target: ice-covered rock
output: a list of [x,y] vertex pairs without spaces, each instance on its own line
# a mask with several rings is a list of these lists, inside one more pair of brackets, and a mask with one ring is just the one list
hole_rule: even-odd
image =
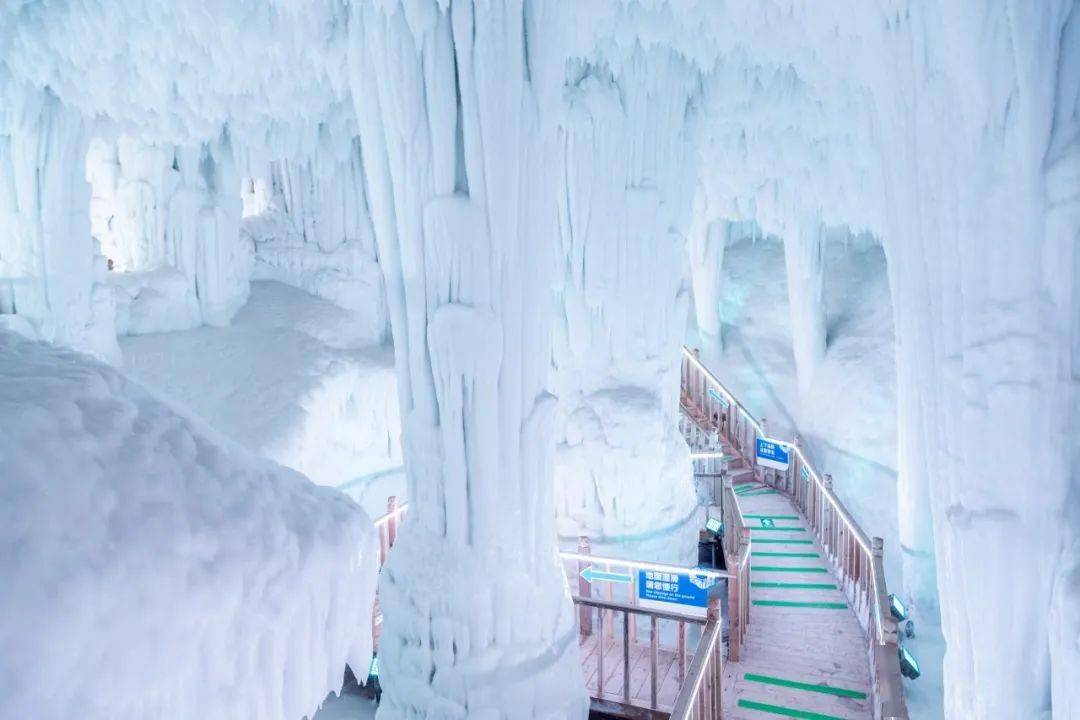
[[301,475],[254,456],[197,421],[177,411],[112,368],[72,351],[55,349],[0,330],[0,464],[3,468],[0,534],[0,569],[6,589],[0,595],[0,706],[4,716],[46,720],[140,718],[229,720],[248,718],[295,720],[313,713],[328,692],[340,689],[345,664],[366,668],[371,652],[371,614],[376,574],[374,536],[369,518],[359,507],[335,491],[313,485]]

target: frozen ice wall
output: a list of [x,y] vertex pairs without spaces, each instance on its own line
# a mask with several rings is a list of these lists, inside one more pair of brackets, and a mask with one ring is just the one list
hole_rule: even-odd
[[0,324],[26,335],[68,345],[110,360],[118,359],[112,295],[102,282],[106,269],[105,260],[91,240],[89,217],[90,190],[82,171],[89,140],[82,116],[61,104],[51,92],[17,85],[5,76],[0,65],[0,97],[5,98],[0,113]]
[[576,61],[569,65],[558,198],[560,222],[558,305],[553,355],[559,405],[555,472],[558,533],[565,544],[576,547],[578,536],[589,536],[594,552],[681,563],[694,561],[699,521],[688,447],[677,429],[679,358],[689,299],[685,244],[697,155],[695,140],[700,71],[675,50],[659,45],[646,50],[638,43],[623,57]]
[[[122,3],[6,3],[0,10],[0,218],[0,316],[19,331],[118,360],[115,336],[207,324],[225,325],[246,299],[250,274],[250,241],[240,239],[240,181],[252,168],[313,146],[324,130],[338,147],[349,147],[356,132],[340,131],[350,123],[343,65],[345,24],[340,4],[279,1],[236,5],[140,0]],[[89,159],[94,192],[83,178],[91,138],[102,139]],[[87,218],[93,196],[93,230],[104,246],[105,257],[99,258]],[[106,275],[106,256],[124,276]]]
[[177,412],[111,368],[72,351],[56,349],[0,329],[0,426],[0,462],[3,466],[5,502],[0,510],[0,571],[7,587],[0,597],[0,706],[5,716],[42,720],[140,718],[227,720],[256,717],[295,720],[313,714],[328,692],[340,690],[345,664],[366,668],[371,652],[371,611],[376,579],[374,534],[367,514],[339,493],[315,486],[299,474],[253,456],[194,420]]
[[251,245],[239,236],[241,204],[235,154],[227,133],[215,142],[187,148],[165,143],[146,143],[123,135],[115,141],[97,139],[90,144],[85,170],[92,187],[91,229],[113,271],[104,277],[114,294],[117,333],[123,335],[188,329],[202,324],[227,325],[248,297],[252,258]]
[[554,122],[543,114],[562,84],[561,68],[549,54],[559,31],[551,5],[526,5],[518,0],[487,0],[483,2],[382,2],[363,5],[350,31],[349,65],[380,259],[386,279],[399,379],[410,514],[381,577],[380,600],[386,614],[379,646],[385,687],[378,717],[581,718],[587,713],[571,604],[556,553],[551,472],[555,399],[544,390],[550,363],[550,314],[556,226],[554,193]]
[[[896,300],[901,436],[901,499],[926,497],[932,515],[943,628],[949,645],[946,657],[946,711],[958,717],[1040,717],[1050,712],[1052,677],[1061,698],[1061,674],[1071,661],[1057,638],[1075,623],[1076,612],[1050,615],[1064,544],[1068,501],[1075,502],[1075,363],[1078,269],[1080,146],[1077,108],[1080,97],[1080,10],[1070,1],[992,6],[964,1],[932,13],[916,6],[892,16],[882,39],[889,49],[874,88],[885,163],[886,214],[883,228]],[[1068,717],[1069,708],[1054,704],[1054,717]],[[911,52],[911,36],[918,38],[922,51]],[[913,514],[927,510],[908,503],[903,508]]]
[[244,196],[248,206],[242,234],[251,240],[255,251],[254,278],[282,281],[330,301],[357,314],[356,322],[370,342],[382,341],[389,330],[385,294],[367,200],[359,140],[335,144],[327,134],[321,133],[313,152],[270,162],[260,176],[248,180]]

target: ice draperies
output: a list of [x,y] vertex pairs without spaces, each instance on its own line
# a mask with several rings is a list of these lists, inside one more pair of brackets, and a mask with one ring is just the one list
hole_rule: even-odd
[[379,647],[386,683],[379,718],[460,717],[511,718],[581,718],[586,712],[571,607],[555,554],[551,473],[553,398],[543,391],[550,358],[550,316],[555,224],[553,189],[553,125],[538,110],[559,87],[558,65],[538,58],[544,39],[552,37],[544,4],[507,0],[439,1],[365,3],[355,9],[363,30],[350,33],[349,62],[377,240],[386,279],[400,387],[411,514],[381,579],[380,596],[386,617]]
[[589,536],[595,552],[691,563],[696,552],[697,508],[688,449],[677,428],[679,355],[687,317],[689,286],[685,248],[697,159],[695,136],[700,79],[698,69],[676,51],[663,45],[645,50],[638,44],[623,59],[611,58],[611,63],[578,61],[569,66],[560,153],[562,157],[559,181],[559,307],[554,354],[560,409],[555,481],[559,531],[564,543],[575,546],[580,535]]

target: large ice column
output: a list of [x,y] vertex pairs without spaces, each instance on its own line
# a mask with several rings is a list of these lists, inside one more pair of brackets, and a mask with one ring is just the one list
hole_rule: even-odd
[[537,106],[557,102],[561,65],[539,56],[557,35],[548,24],[551,5],[523,7],[521,0],[447,3],[433,1],[364,3],[351,20],[349,62],[380,259],[387,285],[400,389],[410,514],[381,578],[380,597],[386,617],[379,645],[384,692],[378,717],[584,718],[588,706],[580,671],[572,608],[556,554],[551,472],[554,400],[544,389],[549,366],[551,289],[555,227],[552,129],[541,124]]
[[562,540],[575,545],[582,534],[592,538],[594,551],[678,562],[692,561],[696,550],[696,499],[688,447],[678,430],[679,356],[690,301],[685,242],[695,175],[694,105],[699,73],[687,61],[667,48],[637,49],[614,73],[605,66],[573,66],[563,136],[563,164],[559,198],[562,277],[558,285],[562,319],[555,324],[554,362],[560,407],[555,470],[558,529]]
[[106,265],[92,240],[89,219],[90,189],[83,172],[88,140],[81,116],[58,101],[50,92],[7,88],[0,77],[0,95],[7,106],[0,111],[0,324],[34,337],[64,344],[114,362],[118,358],[111,293],[100,283]]
[[825,353],[826,335],[824,302],[823,243],[823,229],[820,215],[815,212],[800,212],[784,227],[784,249],[793,352],[795,360],[797,380],[802,398],[809,392],[815,371]]
[[[889,170],[889,261],[897,283],[898,367],[903,406],[917,411],[901,415],[902,432],[914,434],[927,458],[943,626],[948,648],[945,665],[946,714],[952,718],[1047,717],[1052,703],[1051,679],[1072,661],[1067,654],[1076,611],[1053,614],[1055,577],[1061,591],[1061,556],[1074,467],[1075,418],[1070,409],[1076,390],[1069,354],[1075,349],[1078,218],[1076,193],[1078,88],[1075,75],[1076,11],[1073,2],[1052,2],[987,8],[982,2],[962,2],[921,15],[917,8],[889,23],[886,41],[898,43],[877,90],[882,142],[897,165]],[[901,474],[911,464],[903,458],[914,446],[902,442]],[[902,38],[919,32],[917,52]]]

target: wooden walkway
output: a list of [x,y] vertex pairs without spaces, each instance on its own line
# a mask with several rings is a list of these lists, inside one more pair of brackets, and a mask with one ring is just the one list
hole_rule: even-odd
[[746,523],[751,527],[751,618],[739,662],[728,662],[725,667],[724,720],[762,720],[766,718],[798,718],[804,720],[860,720],[872,717],[866,638],[805,522],[785,495],[752,481],[735,487]]
[[[613,637],[607,636],[604,646],[604,690],[602,695],[598,693],[598,655],[599,637],[595,634],[579,636],[581,660],[587,689],[592,697],[619,703],[623,702],[624,672],[621,630]],[[666,713],[672,711],[680,686],[677,653],[670,648],[660,647],[657,653],[657,709]],[[650,705],[651,688],[650,663],[650,645],[639,642],[631,642],[630,671],[631,705],[646,708]]]

